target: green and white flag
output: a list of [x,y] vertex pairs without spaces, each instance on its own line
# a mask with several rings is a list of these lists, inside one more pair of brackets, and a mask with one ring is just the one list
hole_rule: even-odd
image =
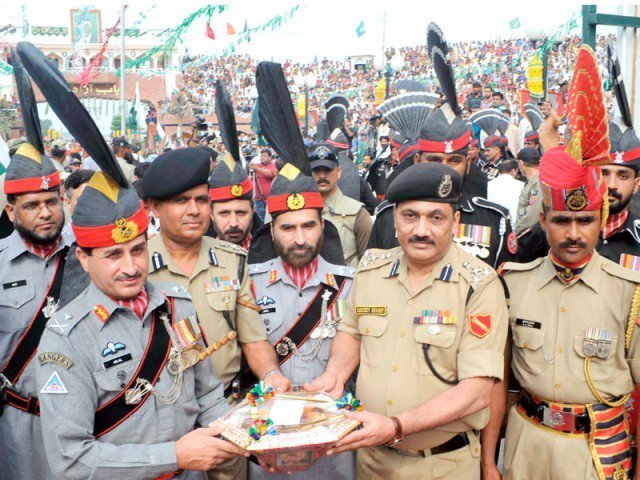
[[356,29],[356,33],[358,37],[362,37],[366,32],[365,28],[364,21],[361,21],[359,25],[358,25]]
[[517,17],[509,21],[509,26],[511,30],[521,28],[521,23],[519,17]]

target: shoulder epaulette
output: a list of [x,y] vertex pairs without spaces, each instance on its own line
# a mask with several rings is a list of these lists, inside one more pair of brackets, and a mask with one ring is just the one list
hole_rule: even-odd
[[629,229],[628,230],[637,242],[640,243],[640,219],[635,219],[633,222],[633,227]]
[[349,266],[341,265],[329,264],[329,269],[331,274],[337,275],[349,278],[353,278],[355,274],[355,269]]
[[68,336],[77,324],[91,313],[93,307],[86,301],[84,292],[77,297],[58,312],[55,313],[47,322],[47,329],[61,336]]
[[216,239],[209,238],[209,241],[215,242],[215,247],[228,252],[233,253],[240,255],[246,255],[248,254],[247,250],[240,246],[232,243]]
[[162,294],[168,297],[178,298],[185,299],[191,299],[191,296],[189,292],[184,286],[171,282],[153,282],[153,286],[162,292]]
[[471,200],[473,204],[479,207],[484,208],[490,209],[495,211],[504,217],[508,217],[509,213],[508,209],[496,203],[489,201],[484,198],[480,197],[473,197]]
[[533,269],[540,265],[544,261],[544,257],[540,257],[530,262],[524,263],[508,262],[504,263],[501,269],[501,274],[503,275],[511,272],[520,271],[528,271]]
[[380,204],[376,207],[374,213],[376,216],[380,214],[384,211],[389,209],[390,208],[394,207],[395,204],[386,200]]
[[462,261],[459,273],[466,281],[470,283],[473,288],[476,289],[490,280],[496,278],[497,274],[495,270],[487,265],[485,262],[476,258],[469,254],[468,257]]
[[365,252],[360,261],[358,267],[358,271],[369,270],[380,267],[389,263],[396,258],[398,253],[397,250],[400,250],[400,246],[395,249],[390,250],[376,249],[370,249]]
[[603,270],[609,274],[613,276],[627,280],[634,283],[640,283],[640,272],[622,266],[603,257],[601,260],[601,265]]
[[274,259],[265,262],[253,264],[248,264],[248,275],[254,275],[268,272],[272,269],[274,264]]

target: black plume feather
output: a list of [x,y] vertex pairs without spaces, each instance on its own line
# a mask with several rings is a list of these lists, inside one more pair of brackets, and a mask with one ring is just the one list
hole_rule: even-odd
[[326,115],[329,131],[332,132],[337,128],[341,128],[345,119],[349,105],[348,100],[343,96],[339,95],[335,95],[325,102]]
[[471,122],[475,123],[480,129],[486,133],[489,137],[494,135],[497,132],[504,136],[510,124],[509,117],[508,117],[497,109],[486,109],[474,113],[470,117]]
[[259,115],[262,132],[272,148],[276,151],[284,162],[292,164],[304,174],[310,177],[312,173],[308,158],[293,107],[290,95],[281,65],[273,62],[260,62],[256,71],[256,82],[260,106]]
[[442,31],[435,23],[431,22],[428,26],[427,31],[427,46],[430,58],[440,85],[445,95],[447,101],[455,115],[460,114],[460,107],[458,103],[453,70],[449,57],[449,48]]
[[531,125],[533,130],[537,131],[540,125],[544,119],[542,113],[537,106],[531,103],[526,103],[524,106],[525,114]]
[[608,42],[607,46],[608,60],[608,67],[610,79],[612,83],[615,96],[623,123],[629,128],[633,128],[633,122],[623,79],[620,64],[611,42]]
[[216,80],[215,108],[220,130],[222,140],[227,150],[237,163],[240,161],[240,153],[237,130],[233,106],[225,86],[220,80]]
[[92,118],[79,100],[75,95],[62,75],[48,58],[30,42],[18,42],[17,47],[17,52],[25,68],[40,89],[53,110],[72,135],[82,146],[96,162],[104,172],[114,179],[119,185],[126,188],[128,183],[112,152],[107,145],[101,133]]
[[42,154],[44,154],[40,121],[37,109],[37,105],[28,73],[26,72],[15,49],[13,49],[11,57],[13,70],[22,114],[23,125],[24,125],[27,141]]

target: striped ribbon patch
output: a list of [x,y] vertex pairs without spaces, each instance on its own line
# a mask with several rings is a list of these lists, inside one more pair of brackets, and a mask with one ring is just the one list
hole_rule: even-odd
[[467,224],[459,223],[454,237],[458,239],[469,238],[476,244],[490,245],[491,233],[491,227],[487,226]]
[[636,271],[640,271],[640,257],[622,253],[620,257],[620,265],[626,268]]
[[585,332],[585,341],[591,341],[597,343],[603,342],[610,343],[612,342],[612,331],[608,329],[604,329],[592,327],[588,327]]
[[632,478],[632,466],[631,445],[629,429],[623,406],[613,408],[602,404],[587,405],[592,427],[589,437],[590,449],[600,480],[617,480],[623,478]]
[[456,317],[451,315],[451,310],[423,310],[422,315],[414,318],[414,324],[456,324]]
[[330,321],[337,322],[338,320],[343,318],[346,313],[347,303],[346,299],[342,299],[344,300],[339,300],[335,302],[332,306],[327,312],[327,320]]
[[226,275],[222,277],[214,277],[212,284],[206,284],[205,289],[207,293],[223,292],[230,291],[239,290],[240,286],[240,283],[238,279],[232,279]]
[[201,331],[195,316],[190,316],[174,324],[174,331],[181,344],[182,349],[190,348],[192,346],[201,338]]

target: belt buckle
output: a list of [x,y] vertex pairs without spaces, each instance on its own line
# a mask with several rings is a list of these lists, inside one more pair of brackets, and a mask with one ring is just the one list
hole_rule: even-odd
[[574,431],[576,430],[575,421],[576,416],[573,413],[555,410],[545,406],[543,409],[543,417],[542,424],[550,428],[557,430]]
[[12,388],[13,384],[8,380],[6,376],[1,373],[0,374],[0,392],[4,391],[7,388]]

